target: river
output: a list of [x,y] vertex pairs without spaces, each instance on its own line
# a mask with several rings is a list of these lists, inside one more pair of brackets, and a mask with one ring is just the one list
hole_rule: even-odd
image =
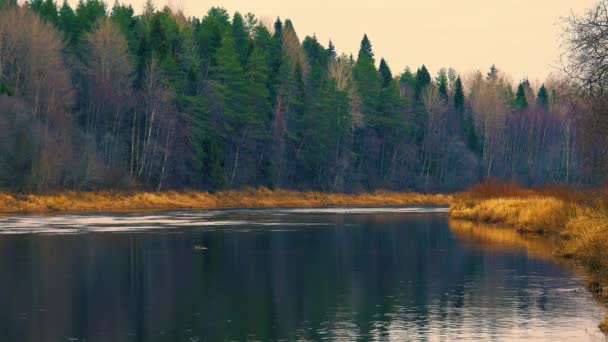
[[223,210],[0,217],[0,341],[435,341],[452,340],[475,341],[604,341],[597,327],[605,312],[584,289],[574,267],[544,254],[512,232],[449,222],[445,209],[407,208]]

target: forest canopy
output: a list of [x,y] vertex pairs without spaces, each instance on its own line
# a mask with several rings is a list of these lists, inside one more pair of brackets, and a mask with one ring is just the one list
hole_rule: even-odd
[[[553,183],[588,185],[605,182],[606,144],[588,143],[595,111],[587,96],[577,96],[578,84],[573,78],[553,76],[538,85],[525,79],[515,83],[493,64],[488,71],[459,75],[455,69],[440,69],[432,75],[425,65],[395,73],[384,59],[375,55],[370,37],[364,36],[357,56],[340,54],[331,41],[325,44],[310,36],[300,39],[290,19],[266,23],[252,14],[230,13],[214,6],[200,19],[169,8],[155,8],[149,0],[139,16],[130,5],[115,3],[110,7],[101,0],[81,0],[75,8],[49,0],[31,0],[20,6],[13,0],[0,0],[0,189],[12,191],[127,189],[192,189],[213,190],[251,186],[345,192],[380,189],[430,191],[456,191],[491,177],[532,186]],[[572,21],[572,30],[581,22]]]

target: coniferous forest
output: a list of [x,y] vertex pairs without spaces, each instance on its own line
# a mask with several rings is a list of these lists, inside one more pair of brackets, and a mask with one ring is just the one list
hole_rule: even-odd
[[32,192],[56,190],[143,189],[150,190],[183,189],[220,190],[247,186],[335,192],[353,192],[378,189],[445,192],[460,190],[489,178],[514,181],[527,186],[559,183],[589,186],[604,181],[606,155],[605,134],[594,130],[592,110],[567,77],[553,76],[542,83],[511,79],[495,66],[483,66],[482,71],[463,75],[450,68],[432,71],[423,66],[392,71],[387,61],[374,54],[372,37],[363,36],[357,55],[344,55],[330,42],[319,42],[315,36],[299,37],[294,23],[286,18],[267,23],[251,14],[229,13],[221,8],[212,8],[201,18],[167,8],[155,8],[150,1],[138,16],[131,6],[117,3],[111,6],[100,0],[81,0],[75,8],[49,0],[31,0],[20,6],[13,0],[0,0],[0,190]]

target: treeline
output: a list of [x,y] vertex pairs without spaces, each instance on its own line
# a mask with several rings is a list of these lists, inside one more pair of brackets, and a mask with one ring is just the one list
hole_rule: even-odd
[[213,8],[201,19],[166,8],[157,11],[149,0],[140,16],[130,6],[116,3],[110,8],[101,0],[81,0],[74,9],[65,1],[60,7],[52,0],[31,0],[21,7],[12,0],[0,0],[0,188],[15,191],[41,191],[64,189],[142,188],[155,190],[188,188],[211,190],[249,186],[347,192],[376,189],[435,191],[456,191],[491,176],[528,185],[551,183],[590,184],[601,180],[602,175],[589,165],[600,156],[596,151],[583,148],[580,118],[585,116],[586,105],[572,94],[569,82],[554,78],[536,89],[526,79],[514,87],[494,65],[488,72],[460,76],[452,69],[442,69],[433,78],[425,66],[394,75],[385,59],[376,60],[369,37],[364,36],[357,57],[338,54],[331,41],[326,48],[313,35],[300,40],[290,20],[265,23],[252,15],[230,14],[221,8]]

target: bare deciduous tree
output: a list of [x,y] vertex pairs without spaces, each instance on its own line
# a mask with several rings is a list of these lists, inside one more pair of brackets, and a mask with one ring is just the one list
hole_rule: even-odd
[[569,18],[565,19],[567,27],[564,33],[564,43],[565,47],[564,60],[564,69],[566,73],[579,87],[579,95],[587,98],[590,105],[590,115],[586,117],[583,124],[585,128],[585,146],[586,152],[589,157],[588,161],[597,174],[602,175],[605,179],[608,168],[608,109],[608,100],[606,92],[608,88],[608,0],[600,0],[595,6],[582,15],[578,16],[573,14]]

